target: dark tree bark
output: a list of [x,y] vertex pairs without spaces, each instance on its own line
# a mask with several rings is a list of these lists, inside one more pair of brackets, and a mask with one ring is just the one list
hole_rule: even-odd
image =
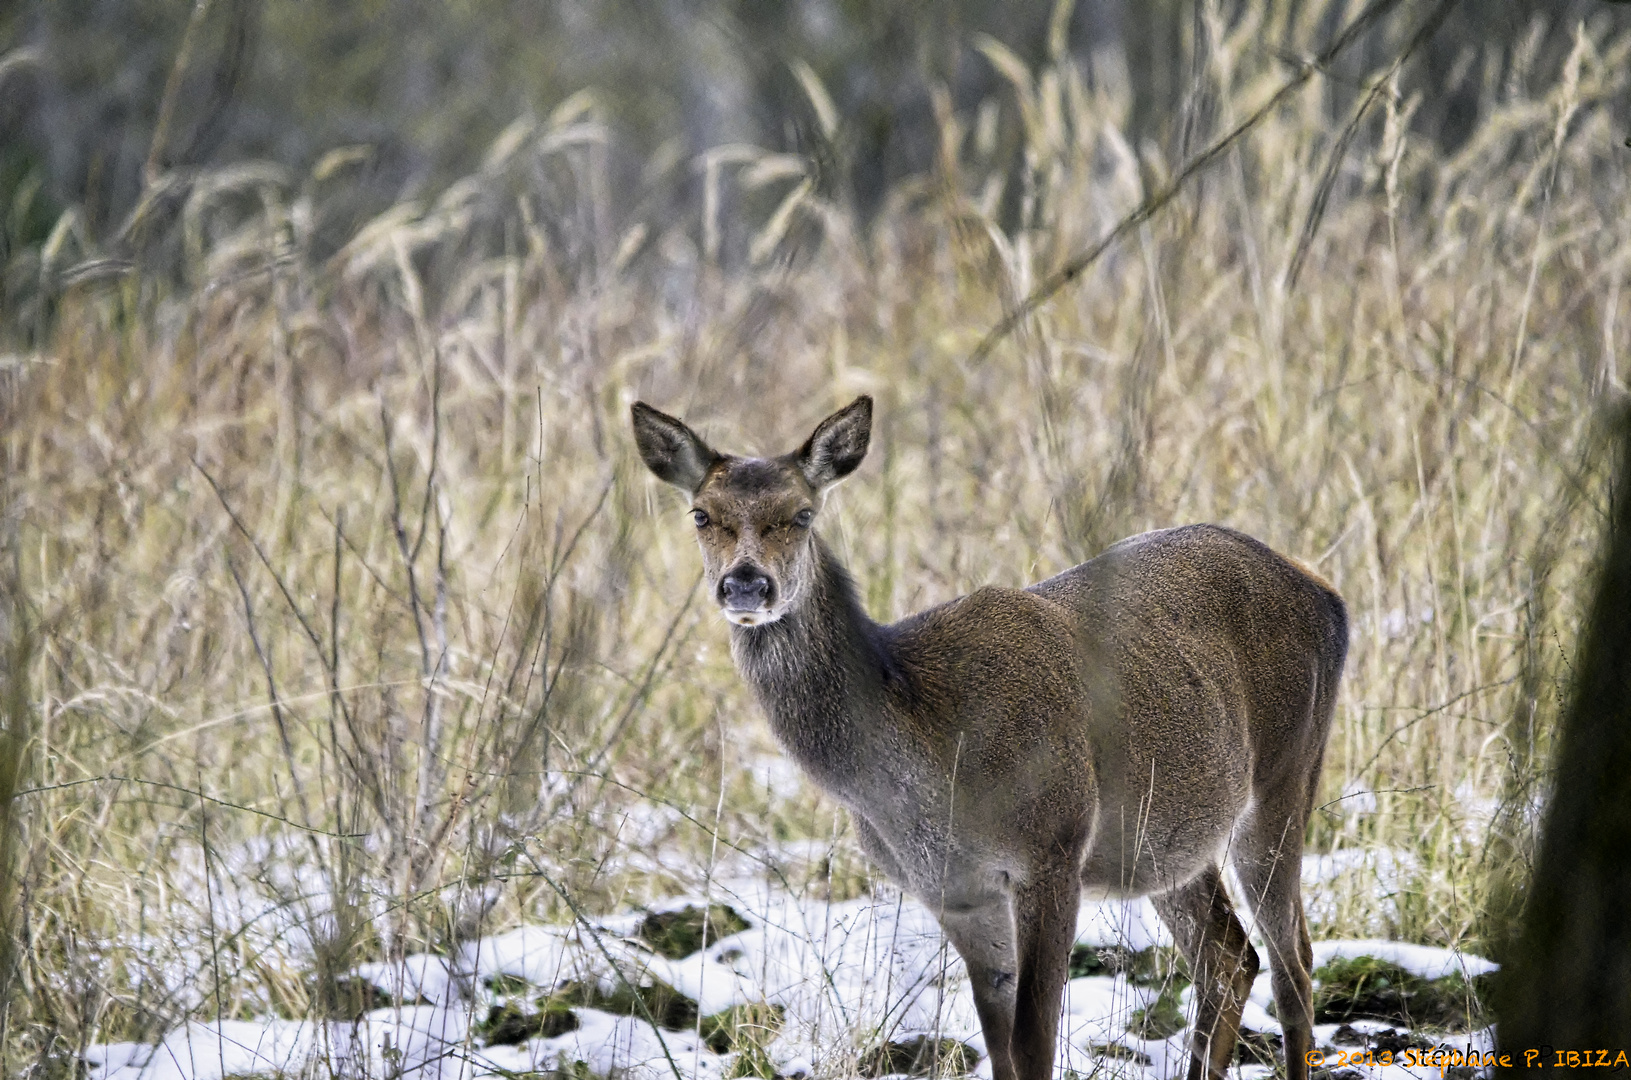
[[1611,499],[1609,525],[1592,603],[1574,668],[1574,683],[1556,747],[1556,783],[1546,813],[1520,934],[1501,974],[1497,997],[1499,1046],[1512,1063],[1502,1074],[1511,1075],[1558,1067],[1558,1053],[1594,1051],[1631,1052],[1631,840],[1631,408],[1622,408],[1615,420],[1619,459]]

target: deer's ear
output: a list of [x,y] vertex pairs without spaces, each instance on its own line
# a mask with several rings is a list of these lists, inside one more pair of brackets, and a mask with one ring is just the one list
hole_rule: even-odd
[[708,470],[720,457],[684,423],[637,401],[631,409],[632,424],[638,449],[645,464],[658,477],[692,495],[700,488]]
[[847,476],[860,465],[868,449],[872,415],[872,399],[868,396],[862,396],[821,423],[796,455],[798,466],[811,486],[819,490]]

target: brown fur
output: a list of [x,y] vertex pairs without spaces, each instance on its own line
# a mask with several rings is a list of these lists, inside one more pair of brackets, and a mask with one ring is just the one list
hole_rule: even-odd
[[1044,1080],[1052,1075],[1059,1014],[1081,893],[1151,897],[1191,965],[1199,1003],[1189,1080],[1221,1075],[1231,1061],[1243,1006],[1259,964],[1222,884],[1223,859],[1234,866],[1266,941],[1291,1080],[1306,1080],[1311,1034],[1310,945],[1299,891],[1301,851],[1348,641],[1345,605],[1326,582],[1255,540],[1219,526],[1198,525],[1133,536],[1090,561],[1023,590],[990,587],[888,626],[874,623],[862,612],[850,577],[800,514],[818,514],[825,489],[860,465],[870,435],[871,401],[864,397],[824,422],[798,452],[767,460],[718,455],[679,421],[637,403],[632,418],[642,457],[655,473],[692,495],[709,588],[732,623],[732,651],[783,745],[815,781],[847,805],[866,851],[892,879],[932,909],[967,965],[996,1080]]

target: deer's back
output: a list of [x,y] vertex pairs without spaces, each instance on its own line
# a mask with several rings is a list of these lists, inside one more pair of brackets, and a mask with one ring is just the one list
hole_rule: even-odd
[[862,756],[846,763],[836,788],[880,838],[873,851],[910,890],[951,902],[942,875],[978,892],[999,876],[1023,871],[1009,855],[1064,847],[1080,827],[1091,830],[1083,884],[1119,895],[1163,891],[1214,862],[1247,809],[1291,791],[1302,808],[1286,807],[1299,836],[1306,819],[1309,762],[1317,768],[1327,715],[1315,706],[1319,685],[1334,685],[1345,649],[1346,625],[1340,598],[1312,574],[1242,534],[1209,525],[1134,536],[1092,560],[1025,590],[986,588],[878,631],[888,671]]
[[1299,834],[1305,824],[1311,787],[1325,744],[1329,711],[1319,707],[1320,693],[1333,691],[1347,647],[1346,613],[1339,595],[1316,575],[1250,537],[1218,526],[1198,525],[1147,533],[1122,541],[1098,557],[1030,588],[1060,606],[1073,617],[1090,706],[1088,713],[1097,779],[1098,823],[1086,873],[1087,882],[1113,892],[1139,893],[1162,886],[1159,879],[1182,878],[1214,859],[1249,806],[1262,813],[1282,814]]

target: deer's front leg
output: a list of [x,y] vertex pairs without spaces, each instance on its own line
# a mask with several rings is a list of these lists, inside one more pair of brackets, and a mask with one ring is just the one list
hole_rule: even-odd
[[1018,978],[1013,912],[1008,896],[1000,895],[981,905],[941,911],[940,919],[943,930],[964,961],[968,971],[988,1056],[992,1062],[994,1080],[1017,1080],[1010,1050],[1012,1039]]
[[1041,871],[1016,891],[1014,908],[1018,943],[1018,969],[1011,1051],[1017,1080],[1051,1080],[1057,1047],[1058,1026],[1080,899],[1080,888],[1074,864],[1066,863]]
[[[914,894],[936,911],[943,930],[968,969],[987,1054],[993,1065],[994,1080],[1017,1080],[1009,1050],[1013,1028],[1017,965],[1013,908],[1008,892],[997,889],[950,893],[944,886]],[[892,879],[905,887],[907,879],[895,854],[878,830],[858,812],[851,815],[863,850]]]

